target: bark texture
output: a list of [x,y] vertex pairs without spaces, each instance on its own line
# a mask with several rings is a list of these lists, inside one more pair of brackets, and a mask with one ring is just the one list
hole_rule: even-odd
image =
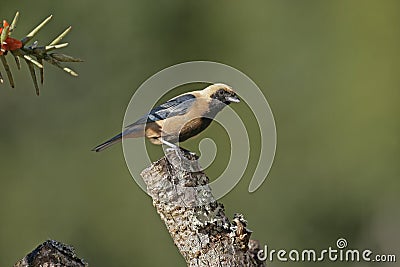
[[59,267],[63,266],[68,267],[86,267],[89,265],[87,263],[77,257],[74,250],[71,246],[63,244],[57,241],[52,240],[48,240],[43,243],[22,259],[16,263],[15,263],[14,267]]
[[247,223],[242,214],[236,214],[231,222],[225,215],[223,205],[215,200],[208,185],[209,179],[200,169],[195,155],[175,150],[168,152],[166,156],[162,158],[143,171],[141,174],[147,186],[148,193],[153,198],[153,204],[161,218],[164,222],[176,245],[189,266],[265,266],[265,262],[258,261],[257,254],[261,249],[258,241],[250,240],[251,231],[246,228]]

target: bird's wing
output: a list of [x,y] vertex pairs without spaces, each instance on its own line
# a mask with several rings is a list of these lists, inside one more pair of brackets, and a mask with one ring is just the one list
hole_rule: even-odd
[[147,114],[141,118],[137,121],[125,127],[129,128],[132,126],[163,120],[172,117],[186,114],[193,104],[197,98],[192,94],[185,94],[180,96],[179,96],[168,101],[154,108]]

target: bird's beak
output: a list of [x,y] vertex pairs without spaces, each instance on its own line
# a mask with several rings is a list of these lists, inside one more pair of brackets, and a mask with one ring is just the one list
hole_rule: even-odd
[[240,101],[240,99],[238,97],[234,96],[228,96],[230,97],[226,97],[226,101],[227,100],[230,102],[239,103]]

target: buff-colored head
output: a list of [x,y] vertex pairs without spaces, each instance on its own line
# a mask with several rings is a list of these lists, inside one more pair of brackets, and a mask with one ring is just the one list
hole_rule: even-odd
[[231,87],[225,84],[221,83],[218,83],[210,85],[201,91],[202,95],[206,97],[217,100],[225,104],[236,103],[240,102],[240,100],[237,95]]

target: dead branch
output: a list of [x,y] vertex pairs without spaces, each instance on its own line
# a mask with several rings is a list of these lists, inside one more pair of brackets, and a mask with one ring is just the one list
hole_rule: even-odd
[[208,177],[199,169],[196,156],[182,153],[175,151],[169,151],[167,155],[151,165],[141,173],[147,187],[148,192],[153,200],[153,204],[161,218],[164,222],[176,245],[189,266],[265,266],[265,263],[258,260],[257,253],[261,249],[258,241],[250,240],[251,231],[246,228],[247,223],[242,214],[236,214],[231,223],[225,215],[223,205],[215,200],[208,185],[209,181]]

